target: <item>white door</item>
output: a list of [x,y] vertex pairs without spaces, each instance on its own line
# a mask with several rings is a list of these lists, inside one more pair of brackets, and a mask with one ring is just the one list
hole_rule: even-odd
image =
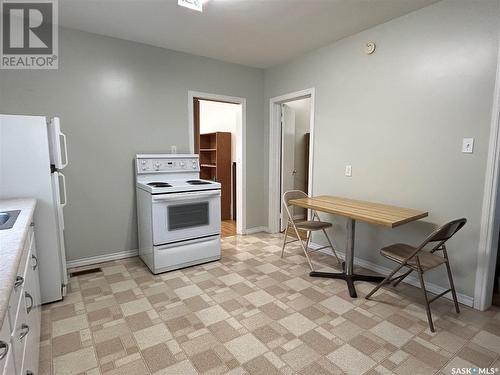
[[[289,106],[282,103],[281,108],[282,113],[281,120],[282,125],[281,127],[282,131],[281,154],[281,187],[280,202],[283,193],[294,189],[294,185],[295,169],[294,164],[295,142],[295,111]],[[285,209],[281,203],[281,231],[285,231],[288,218]]]
[[[54,200],[57,224],[58,239],[61,261],[62,290],[63,297],[65,297],[67,292],[66,288],[68,284],[68,277],[66,263],[66,255],[64,237],[64,221],[63,208],[66,206],[67,202],[66,181],[65,176],[61,171],[54,171],[51,175]],[[64,200],[60,198],[64,196]]]

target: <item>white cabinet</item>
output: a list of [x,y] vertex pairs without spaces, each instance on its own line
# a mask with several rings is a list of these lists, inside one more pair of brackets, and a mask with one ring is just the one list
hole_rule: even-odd
[[13,351],[15,362],[15,366],[18,374],[24,374],[23,367],[25,344],[27,340],[27,336],[30,332],[30,328],[27,323],[26,314],[26,310],[24,307],[24,302],[20,298],[18,313],[13,328],[12,341]]
[[0,371],[3,371],[4,374],[10,374],[15,373],[15,370],[13,354],[13,349],[11,343],[11,333],[10,320],[7,315],[1,328],[0,333]]
[[41,311],[40,290],[38,278],[38,260],[36,254],[35,241],[32,241],[30,252],[27,262],[26,282],[24,298],[26,313],[26,322],[30,329],[30,334],[28,335],[24,354],[25,358],[23,375],[28,371],[34,374],[38,374],[39,350],[41,315]]
[[10,297],[8,311],[1,328],[0,343],[0,371],[5,375],[29,375],[38,373],[39,350],[41,315],[41,305],[37,255],[35,245],[33,228],[31,225],[26,241],[17,274],[16,282]]

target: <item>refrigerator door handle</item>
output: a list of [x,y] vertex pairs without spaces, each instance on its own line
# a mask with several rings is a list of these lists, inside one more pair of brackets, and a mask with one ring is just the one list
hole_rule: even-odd
[[59,136],[62,137],[63,141],[64,153],[64,164],[61,160],[61,169],[65,168],[68,164],[68,158],[67,145],[67,141],[65,133],[59,132]]
[[49,147],[51,163],[54,164],[57,169],[61,169],[65,168],[68,164],[68,159],[67,144],[66,135],[61,132],[60,126],[60,122],[58,117],[54,117],[52,118],[48,118],[47,121],[49,140]]
[[61,202],[61,206],[62,208],[66,206],[67,202],[66,182],[66,181],[64,173],[58,172],[59,177],[63,178],[62,179],[63,184],[62,185],[64,194],[64,203]]

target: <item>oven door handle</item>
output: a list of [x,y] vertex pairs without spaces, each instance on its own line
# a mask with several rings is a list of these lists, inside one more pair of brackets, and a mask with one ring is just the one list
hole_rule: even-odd
[[216,197],[221,195],[220,190],[213,190],[215,191],[199,192],[188,192],[180,193],[166,194],[157,196],[153,196],[153,202],[172,201],[184,200],[189,199],[199,199]]

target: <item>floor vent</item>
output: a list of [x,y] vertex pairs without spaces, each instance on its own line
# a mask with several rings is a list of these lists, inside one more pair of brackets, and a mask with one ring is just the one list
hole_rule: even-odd
[[78,271],[70,272],[70,277],[75,277],[90,274],[95,273],[102,272],[102,269],[98,267],[96,268],[94,268],[82,270]]

